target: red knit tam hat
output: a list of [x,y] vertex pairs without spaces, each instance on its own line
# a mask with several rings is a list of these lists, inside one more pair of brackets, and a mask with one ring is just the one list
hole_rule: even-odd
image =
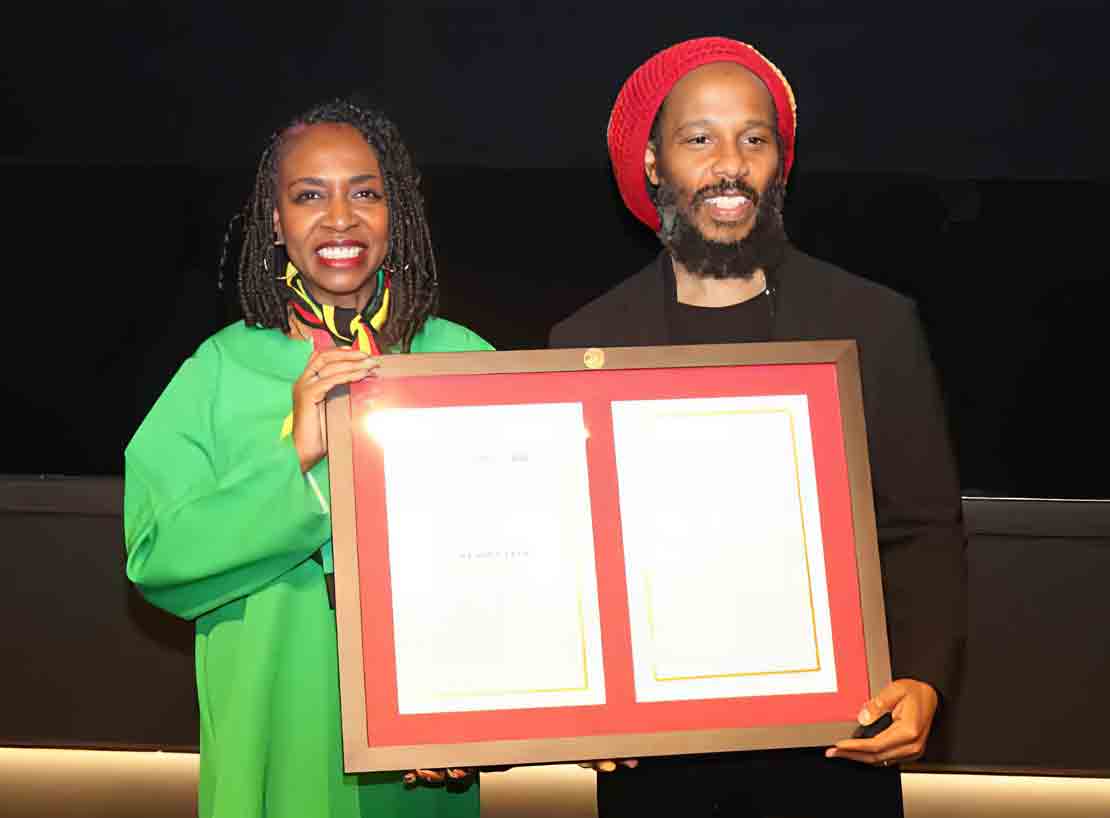
[[702,65],[718,62],[733,62],[745,67],[759,77],[770,92],[777,114],[779,135],[783,152],[784,175],[788,175],[793,164],[796,126],[796,106],[792,90],[780,70],[751,46],[741,42],[721,37],[708,37],[689,40],[670,47],[654,55],[631,75],[619,92],[610,117],[607,133],[609,152],[617,183],[625,203],[635,216],[657,233],[659,226],[658,214],[648,195],[645,180],[644,157],[652,123],[667,94],[682,77]]

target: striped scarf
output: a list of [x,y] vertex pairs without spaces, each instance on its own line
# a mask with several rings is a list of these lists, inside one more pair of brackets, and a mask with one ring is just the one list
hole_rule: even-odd
[[308,327],[324,330],[330,335],[337,346],[356,346],[360,351],[374,355],[381,354],[375,335],[385,322],[388,315],[390,283],[382,268],[378,268],[376,288],[369,302],[361,311],[354,309],[318,303],[305,286],[300,273],[292,263],[288,263],[285,272],[285,282],[294,295],[290,303],[298,319]]

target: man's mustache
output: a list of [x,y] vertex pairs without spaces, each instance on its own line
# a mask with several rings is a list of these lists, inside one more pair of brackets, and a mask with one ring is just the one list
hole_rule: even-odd
[[742,181],[726,181],[718,184],[705,187],[697,191],[690,202],[694,208],[702,203],[707,199],[719,196],[733,196],[740,195],[749,199],[754,207],[759,205],[759,195],[757,191]]

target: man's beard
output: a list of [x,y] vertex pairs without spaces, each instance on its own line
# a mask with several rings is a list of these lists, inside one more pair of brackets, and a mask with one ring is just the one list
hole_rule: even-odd
[[[773,270],[781,261],[788,241],[781,216],[784,191],[781,181],[776,179],[762,195],[742,181],[727,182],[701,189],[690,198],[689,211],[680,204],[682,198],[680,191],[662,179],[654,197],[661,224],[658,236],[677,261],[691,274],[706,278],[726,279],[733,278],[751,279],[757,270]],[[711,197],[742,195],[748,198],[756,207],[753,225],[747,235],[735,242],[719,242],[706,237],[692,220],[690,215],[700,203]]]

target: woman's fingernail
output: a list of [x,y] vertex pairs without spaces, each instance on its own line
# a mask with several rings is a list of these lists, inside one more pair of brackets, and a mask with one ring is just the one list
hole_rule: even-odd
[[604,772],[613,772],[616,768],[616,764],[612,761],[603,761],[598,764],[599,769]]
[[866,725],[870,724],[871,720],[870,712],[865,705],[860,711],[857,717],[858,722],[862,725],[866,726]]

